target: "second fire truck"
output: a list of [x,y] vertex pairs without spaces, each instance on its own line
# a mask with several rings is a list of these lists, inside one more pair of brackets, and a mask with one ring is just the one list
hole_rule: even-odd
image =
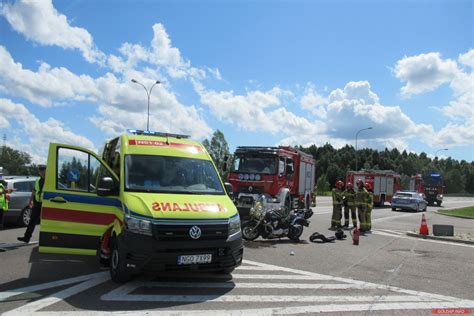
[[357,180],[361,180],[365,183],[368,183],[372,186],[374,195],[374,204],[379,206],[383,206],[385,202],[391,202],[394,193],[401,189],[401,178],[399,174],[391,170],[363,170],[357,171],[348,171],[346,175],[346,183],[350,182],[356,187]]

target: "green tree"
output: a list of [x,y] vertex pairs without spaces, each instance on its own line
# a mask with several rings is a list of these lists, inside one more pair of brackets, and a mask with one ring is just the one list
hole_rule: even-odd
[[[229,163],[232,159],[231,158],[231,154],[229,150],[228,144],[223,133],[218,129],[213,133],[210,141],[206,139],[203,142],[203,144],[207,151],[208,151],[216,166],[222,179],[225,180],[228,178],[229,170]],[[226,171],[223,171],[223,166],[224,162],[227,166]],[[230,158],[226,161],[224,161],[226,157]]]
[[317,189],[317,193],[319,194],[330,191],[330,187],[329,183],[325,174],[322,174],[318,179],[316,185]]
[[35,168],[31,166],[31,157],[28,153],[19,151],[14,149],[7,146],[2,146],[0,153],[0,166],[4,168],[5,175],[7,171],[9,175],[29,175],[34,174]]

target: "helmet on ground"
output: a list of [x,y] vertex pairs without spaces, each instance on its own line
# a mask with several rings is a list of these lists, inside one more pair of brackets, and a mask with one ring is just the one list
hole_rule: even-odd
[[353,184],[351,182],[347,182],[346,187],[348,189],[353,189]]
[[342,229],[338,229],[335,234],[335,237],[339,240],[341,240],[347,237],[347,236]]
[[335,188],[339,188],[339,189],[343,187],[344,185],[344,183],[340,180],[337,181],[335,186],[337,187]]

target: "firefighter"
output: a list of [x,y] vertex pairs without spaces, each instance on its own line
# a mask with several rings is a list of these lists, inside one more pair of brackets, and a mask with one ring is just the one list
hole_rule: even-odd
[[353,186],[351,182],[346,183],[346,189],[343,193],[344,197],[344,218],[345,222],[343,227],[348,228],[349,226],[349,210],[351,215],[351,216],[354,229],[355,228],[357,227],[357,218],[355,200],[355,192]]
[[8,190],[6,189],[6,185],[3,184],[3,181],[0,181],[0,229],[3,229],[3,222],[4,212],[8,211],[8,200],[7,196]]
[[368,232],[372,231],[371,230],[371,213],[373,208],[374,200],[374,196],[372,186],[370,183],[365,183],[365,187],[367,190],[368,191],[366,199],[367,203],[366,217],[366,227]]
[[355,194],[355,203],[357,207],[361,233],[364,233],[367,229],[366,215],[367,207],[367,199],[368,192],[364,185],[364,183],[360,178],[357,182],[357,190]]
[[340,180],[339,179],[336,183],[335,188],[333,188],[332,192],[333,210],[331,224],[330,230],[336,230],[336,229],[341,227],[342,210],[343,198],[342,189],[344,185],[344,183]]

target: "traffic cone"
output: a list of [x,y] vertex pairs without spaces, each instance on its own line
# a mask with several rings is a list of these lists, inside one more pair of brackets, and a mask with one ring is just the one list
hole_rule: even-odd
[[429,233],[429,229],[426,221],[425,214],[422,214],[422,219],[421,224],[419,230],[419,234],[422,235],[428,235]]

